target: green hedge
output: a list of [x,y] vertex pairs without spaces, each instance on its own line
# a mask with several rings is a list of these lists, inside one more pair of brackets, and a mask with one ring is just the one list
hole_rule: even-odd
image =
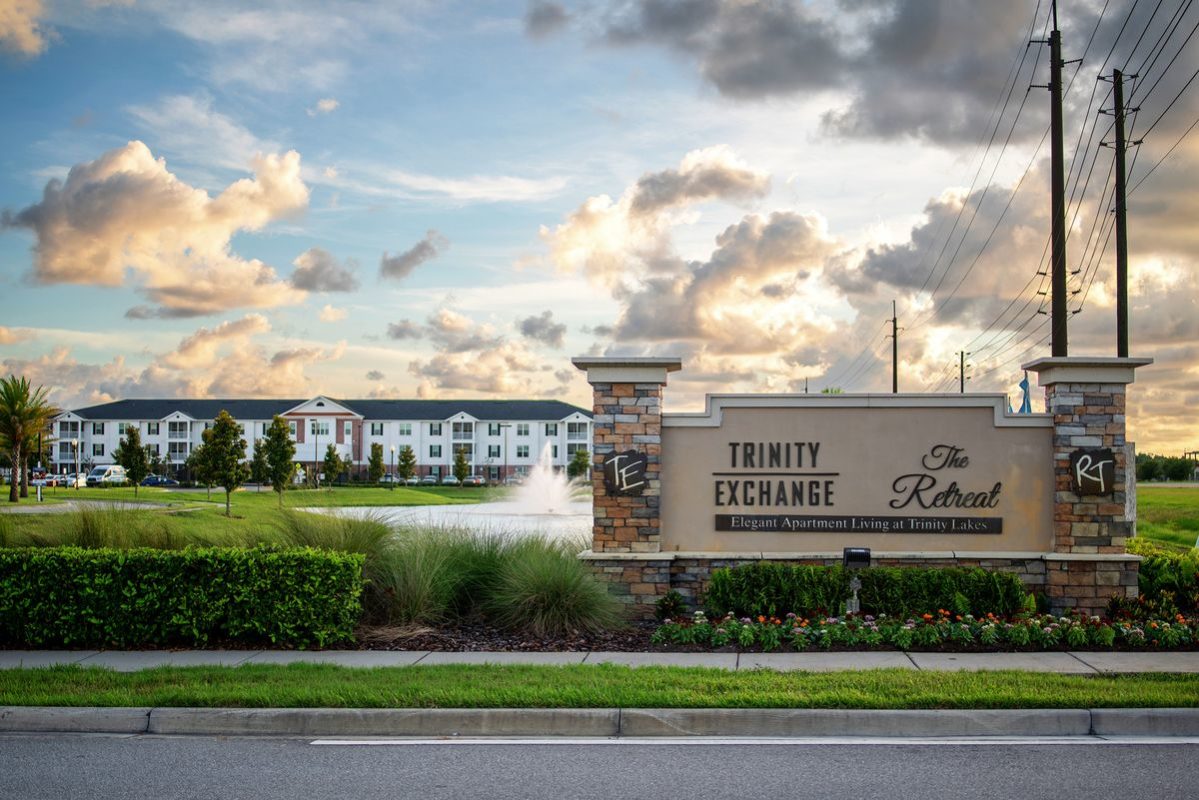
[[195,646],[212,642],[265,643],[298,647],[325,646],[349,640],[361,614],[363,555],[302,548],[190,548],[182,551],[97,549],[60,547],[0,549],[0,643],[33,647],[96,647]]
[[1009,614],[1024,609],[1029,595],[1017,576],[974,568],[874,568],[847,570],[840,566],[812,566],[770,562],[756,562],[735,567],[714,570],[704,602],[711,613],[720,617],[730,612],[740,617],[777,616],[793,613],[802,616],[839,615],[851,593],[849,582],[855,572],[863,584],[859,594],[862,614],[906,616],[934,613],[942,608],[962,615]]
[[[1148,607],[1151,612],[1168,618],[1176,613],[1193,614],[1199,611],[1199,549],[1182,550],[1165,547],[1148,540],[1134,538],[1129,541],[1126,548],[1129,552],[1144,556],[1139,568],[1139,605]],[[1116,603],[1115,608],[1120,609],[1129,605]]]

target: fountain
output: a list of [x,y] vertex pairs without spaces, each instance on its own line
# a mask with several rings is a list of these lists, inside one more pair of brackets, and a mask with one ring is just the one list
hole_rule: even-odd
[[569,481],[564,473],[554,471],[551,444],[547,443],[523,483],[517,486],[509,500],[475,504],[404,507],[347,507],[328,509],[312,509],[336,514],[359,515],[380,515],[394,524],[437,527],[463,527],[482,532],[507,533],[534,533],[551,536],[588,537],[593,523],[589,486]]

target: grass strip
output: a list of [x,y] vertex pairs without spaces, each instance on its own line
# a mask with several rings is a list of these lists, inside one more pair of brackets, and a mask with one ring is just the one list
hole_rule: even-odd
[[457,665],[375,668],[350,668],[332,665],[296,664],[228,667],[164,667],[129,673],[77,666],[0,670],[0,705],[205,707],[454,708],[717,708],[944,709],[1077,708],[1110,707],[1199,707],[1199,675],[1150,674],[1086,676],[1004,671],[964,672],[922,672],[896,669],[826,672],[725,671],[720,669],[602,665],[542,666]]

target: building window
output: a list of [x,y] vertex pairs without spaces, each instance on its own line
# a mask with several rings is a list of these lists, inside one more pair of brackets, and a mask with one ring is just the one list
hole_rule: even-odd
[[442,423],[429,423],[429,436],[442,436]]
[[168,422],[168,439],[187,439],[189,436],[189,424],[186,422]]
[[412,436],[412,427],[411,423],[398,423],[398,436]]
[[584,422],[569,422],[567,425],[567,440],[587,440],[587,435],[588,423]]
[[147,453],[156,456],[160,454],[159,444],[155,443],[143,446]]
[[100,443],[97,443],[92,445],[92,456],[104,456],[104,444]]
[[349,420],[345,420],[343,427],[343,432],[345,440],[349,441],[352,440],[353,430],[353,423]]
[[118,425],[118,437],[124,437],[126,433],[127,429],[132,423],[119,422]]
[[545,434],[547,437],[554,436],[558,436],[558,423],[545,423]]
[[441,445],[430,445],[429,450],[429,457],[433,459],[437,459],[441,458],[442,453],[442,449]]
[[498,445],[488,445],[488,458],[501,458],[501,447]]
[[528,436],[530,432],[530,425],[527,423],[518,423],[516,426],[516,432],[517,436]]
[[294,421],[289,421],[288,424],[289,431],[289,435],[294,439],[297,434],[297,423]]
[[169,460],[173,462],[181,462],[186,460],[188,453],[188,442],[181,442],[173,441],[168,443],[168,452]]
[[566,451],[568,456],[573,456],[580,450],[586,452],[587,448],[585,444],[572,443],[568,443]]
[[474,431],[474,425],[470,422],[454,422],[452,425],[452,439],[455,441],[469,441],[473,439]]
[[310,433],[315,436],[329,436],[329,421],[317,420],[310,420]]
[[384,431],[384,423],[371,423],[370,432],[372,436],[382,436]]
[[81,424],[77,421],[63,421],[59,423],[59,432],[60,438],[78,438]]
[[240,436],[244,436],[246,432],[245,425],[244,423],[238,423],[238,428]]
[[516,454],[517,458],[529,458],[529,445],[517,445],[516,450]]
[[498,423],[488,423],[488,435],[493,437],[497,437],[502,435],[502,426]]
[[69,461],[73,456],[73,449],[71,443],[67,441],[60,441],[58,451],[58,461]]
[[147,431],[147,435],[152,435],[156,436],[160,434],[160,423],[156,422],[150,422],[146,424]]
[[465,456],[468,461],[473,461],[473,444],[458,444],[454,446],[455,453],[460,452],[464,453]]
[[214,423],[210,422],[205,422],[203,428],[206,431],[212,429]]
[[101,422],[93,423],[93,435],[103,435],[105,431],[105,423]]

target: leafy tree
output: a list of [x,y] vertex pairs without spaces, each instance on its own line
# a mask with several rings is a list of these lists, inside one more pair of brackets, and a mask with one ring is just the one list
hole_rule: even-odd
[[417,459],[414,451],[411,446],[406,445],[399,451],[397,470],[399,475],[406,481],[415,476],[417,468]]
[[262,439],[255,439],[254,444],[254,450],[249,467],[250,471],[250,478],[256,483],[259,492],[262,485],[270,480],[270,469],[265,448]]
[[322,464],[322,471],[327,482],[331,484],[336,480],[346,468],[346,464],[340,457],[334,444],[330,443],[327,447]]
[[44,387],[33,388],[27,378],[11,375],[0,380],[0,450],[7,454],[13,470],[9,498],[9,502],[19,502],[18,494],[27,497],[28,471],[25,455],[39,433],[44,431],[48,423],[60,411],[47,401]]
[[133,483],[136,498],[140,482],[149,474],[150,468],[149,460],[146,451],[141,442],[139,426],[131,425],[126,428],[126,434],[113,453],[114,461],[125,469],[128,480]]
[[455,449],[454,461],[452,469],[453,475],[461,483],[470,473],[470,465],[466,456],[466,449],[461,446]]
[[231,493],[243,484],[248,476],[249,470],[246,464],[246,441],[242,438],[239,424],[226,410],[222,410],[215,419],[213,426],[203,432],[204,446],[208,451],[207,458],[211,481],[225,490],[226,517],[231,516]]
[[590,465],[590,455],[586,449],[579,448],[575,453],[572,459],[567,466],[567,472],[568,478],[573,479],[587,476]]
[[275,416],[266,432],[265,439],[261,441],[268,467],[268,478],[277,496],[280,507],[282,507],[283,493],[287,488],[296,468],[293,462],[295,454],[295,445],[291,438],[288,422],[282,416]]
[[385,468],[383,458],[383,448],[382,444],[377,442],[371,444],[368,466],[368,477],[371,483],[378,483],[385,473]]
[[210,452],[206,445],[208,436],[203,436],[205,441],[195,447],[187,457],[185,464],[192,482],[207,487],[207,499],[211,499],[211,489],[215,482],[214,473],[210,458]]
[[147,460],[151,474],[160,475],[164,473],[164,462],[161,456],[158,452],[147,445],[144,449],[146,453]]

